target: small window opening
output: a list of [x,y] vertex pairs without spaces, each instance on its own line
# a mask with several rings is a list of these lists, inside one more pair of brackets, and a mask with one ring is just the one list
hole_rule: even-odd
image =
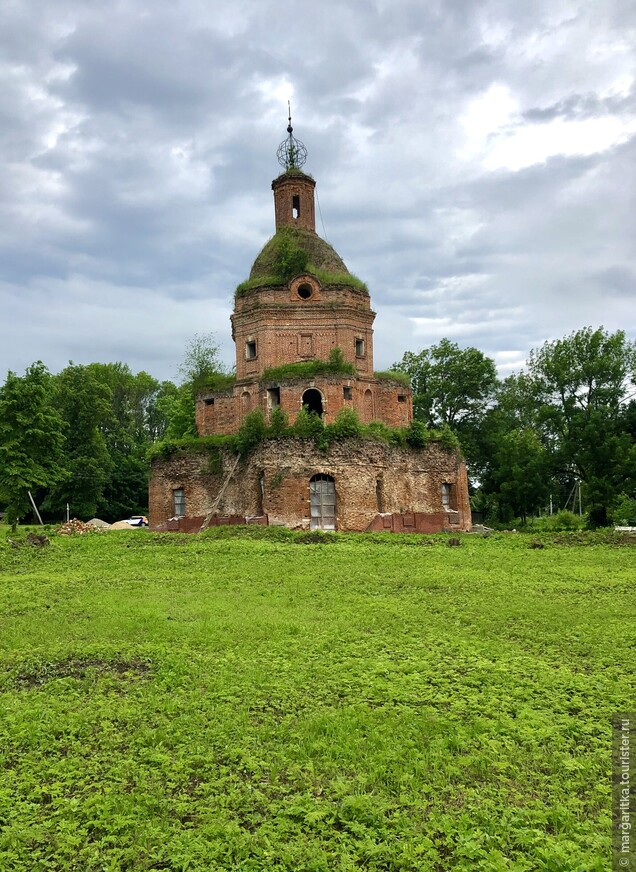
[[292,213],[294,220],[298,220],[300,213],[300,199],[299,195],[293,195],[292,200]]
[[297,292],[298,296],[302,299],[305,300],[309,299],[312,295],[312,289],[310,285],[306,284],[302,284],[298,287]]
[[442,486],[442,504],[445,511],[451,511],[451,485],[445,482]]
[[270,408],[274,408],[280,405],[280,388],[278,387],[267,389],[267,393],[268,405]]
[[173,489],[173,503],[174,517],[184,517],[186,513],[185,493],[183,488]]
[[206,398],[205,401],[205,405],[208,406],[213,406],[215,401],[214,398]]
[[406,402],[406,395],[398,395],[397,399],[399,403],[403,403]]
[[365,344],[364,339],[358,338],[355,341],[355,353],[357,357],[365,357]]
[[256,340],[246,341],[246,359],[249,360],[255,359],[257,356],[257,345]]
[[350,386],[344,386],[343,389],[343,398],[346,400],[352,400],[353,398],[353,394],[352,387]]

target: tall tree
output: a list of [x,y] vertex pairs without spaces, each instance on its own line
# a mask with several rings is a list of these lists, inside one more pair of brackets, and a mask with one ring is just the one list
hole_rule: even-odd
[[92,517],[102,496],[112,468],[103,430],[112,420],[112,393],[108,385],[102,383],[88,367],[70,364],[55,379],[55,394],[57,407],[66,425],[65,463],[70,475],[55,487],[45,504],[46,509],[56,512],[62,512],[68,502],[72,513],[80,517]]
[[594,526],[607,524],[610,507],[617,494],[633,488],[636,481],[636,449],[633,436],[625,425],[627,400],[636,383],[636,343],[627,340],[623,330],[611,334],[601,328],[586,327],[560,340],[545,343],[541,348],[532,352],[529,359],[529,373],[538,387],[540,401],[538,417],[546,438],[553,448],[556,466],[563,472],[570,471],[584,482],[590,523]]
[[184,359],[178,369],[182,381],[178,387],[164,382],[157,401],[157,408],[167,419],[166,437],[173,439],[196,435],[195,411],[197,393],[206,388],[216,388],[228,386],[234,378],[224,369],[219,357],[219,348],[212,333],[196,335],[187,345]]
[[53,388],[52,377],[42,362],[38,361],[27,369],[24,378],[9,371],[5,384],[0,389],[0,498],[6,506],[9,521],[14,530],[19,520],[29,513],[31,507],[28,493],[48,488],[63,480],[65,473],[62,449],[64,438],[64,425],[61,416],[53,404]]
[[458,436],[469,462],[478,452],[479,430],[484,416],[492,400],[497,384],[497,375],[494,361],[474,347],[462,348],[445,338],[437,344],[418,353],[406,352],[400,362],[393,365],[392,369],[409,374],[413,393],[414,417],[430,426],[449,426]]
[[391,368],[406,373],[411,377],[415,418],[431,425],[446,424],[454,429],[464,421],[482,414],[491,398],[497,382],[495,362],[474,347],[462,348],[445,338],[435,345],[416,354],[407,351],[400,362]]
[[146,456],[150,444],[165,431],[166,421],[157,408],[157,400],[160,390],[160,382],[144,372],[133,374],[127,364],[118,363],[95,363],[87,366],[87,372],[110,391],[111,413],[100,426],[110,461],[110,470],[101,496],[97,503],[98,514],[108,520],[114,520],[145,511],[148,503],[148,467]]

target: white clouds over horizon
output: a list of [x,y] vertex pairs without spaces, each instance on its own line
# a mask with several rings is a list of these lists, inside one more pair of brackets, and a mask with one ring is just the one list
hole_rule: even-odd
[[304,7],[248,0],[222,7],[181,0],[167,6],[131,0],[95,5],[72,0],[11,0],[0,14],[3,25],[0,98],[2,169],[0,176],[0,371],[21,370],[37,358],[56,371],[69,361],[121,360],[161,378],[173,377],[186,341],[196,333],[215,331],[228,364],[234,360],[229,321],[234,286],[246,277],[255,256],[274,230],[270,182],[278,171],[275,149],[286,133],[286,99],[292,98],[295,131],[308,148],[328,237],[352,271],[368,282],[376,311],[375,356],[379,369],[446,336],[462,345],[475,345],[495,358],[503,374],[518,366],[533,346],[589,324],[636,335],[635,250],[633,227],[636,154],[636,9],[627,2],[565,0],[520,5],[509,0],[422,5],[414,0],[327,3]]

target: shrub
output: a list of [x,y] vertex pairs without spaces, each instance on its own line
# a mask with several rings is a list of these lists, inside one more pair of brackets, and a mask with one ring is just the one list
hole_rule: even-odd
[[415,448],[422,448],[430,441],[431,435],[425,424],[420,421],[413,420],[406,430],[405,438],[408,445]]
[[285,434],[289,427],[288,415],[286,413],[280,406],[276,406],[273,410],[270,417],[270,425],[268,431],[268,435],[275,437],[279,437]]
[[631,498],[625,494],[621,494],[612,512],[613,524],[621,526],[636,526],[636,498]]
[[262,410],[256,409],[248,414],[245,418],[237,434],[236,440],[238,452],[244,457],[254,447],[264,440],[267,430],[265,419]]
[[357,437],[361,435],[363,430],[359,417],[355,410],[351,408],[343,407],[338,413],[334,422],[326,428],[330,437],[337,440],[342,439]]
[[584,529],[585,525],[585,518],[567,510],[562,510],[550,516],[544,516],[540,518],[533,519],[529,525],[533,531],[542,532],[551,532],[576,531]]
[[304,406],[299,412],[291,431],[293,435],[302,438],[311,438],[318,440],[323,436],[324,430],[324,425],[322,419],[315,412],[311,412]]

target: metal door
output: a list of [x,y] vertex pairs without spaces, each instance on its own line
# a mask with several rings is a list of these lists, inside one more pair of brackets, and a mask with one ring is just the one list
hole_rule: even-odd
[[310,530],[318,529],[335,531],[336,527],[336,506],[335,483],[331,476],[320,474],[314,476],[310,482]]

